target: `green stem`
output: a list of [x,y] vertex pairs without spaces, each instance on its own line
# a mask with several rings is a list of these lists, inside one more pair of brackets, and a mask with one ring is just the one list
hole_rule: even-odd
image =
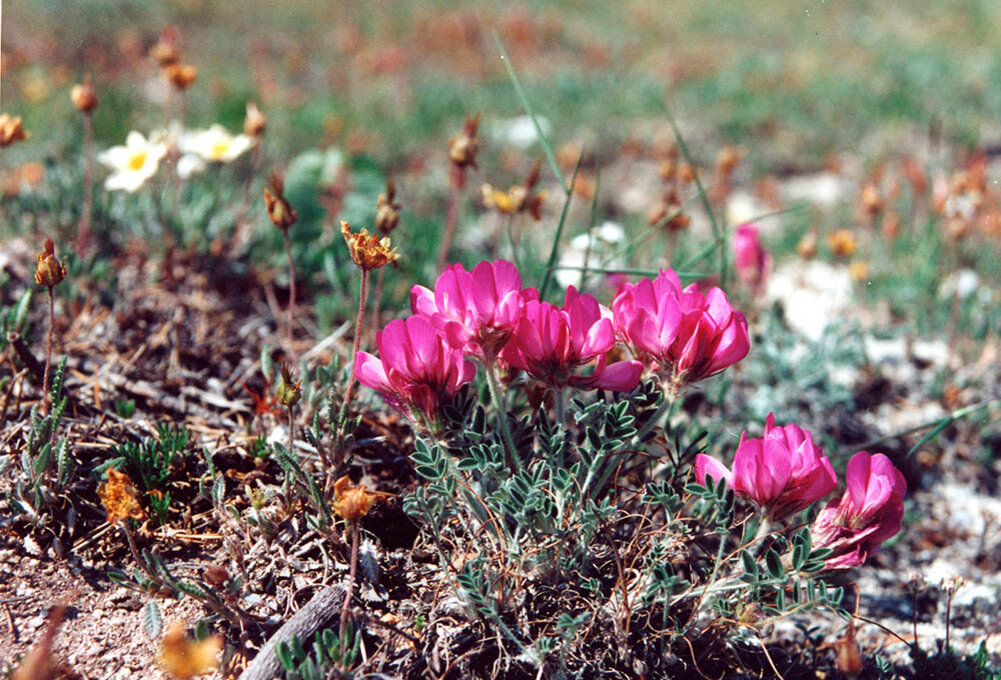
[[294,317],[296,298],[296,286],[294,264],[291,248],[291,243],[288,228],[282,230],[283,232],[285,248],[289,271],[289,281],[290,287],[287,326],[287,334],[290,354],[294,360],[295,355],[294,348],[293,331]]
[[485,358],[483,362],[485,368],[489,393],[497,414],[498,422],[509,460],[509,464],[519,471],[522,470],[522,464],[518,456],[509,424],[507,420],[507,410],[506,401],[503,394],[499,388],[499,382],[496,375],[496,361],[492,358]]

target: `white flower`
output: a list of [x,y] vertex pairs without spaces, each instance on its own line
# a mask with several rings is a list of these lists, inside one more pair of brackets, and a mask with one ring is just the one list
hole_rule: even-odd
[[185,180],[195,175],[200,174],[205,170],[207,166],[205,161],[200,156],[193,154],[185,154],[177,160],[176,171],[179,178]]
[[156,174],[160,160],[166,155],[166,146],[159,135],[151,135],[148,141],[140,132],[133,131],[128,134],[125,146],[115,146],[98,155],[98,160],[112,170],[105,182],[105,188],[110,191],[121,190],[135,192],[150,178]]
[[220,125],[216,124],[211,126],[206,130],[195,131],[182,136],[179,141],[179,147],[182,152],[197,154],[207,161],[214,162],[228,163],[234,160],[252,147],[255,143],[253,138],[243,134],[233,135]]

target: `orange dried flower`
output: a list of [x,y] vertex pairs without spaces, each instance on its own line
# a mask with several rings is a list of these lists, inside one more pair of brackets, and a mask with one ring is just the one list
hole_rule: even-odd
[[378,196],[375,220],[375,227],[383,235],[388,236],[398,225],[400,217],[400,204],[395,202],[395,184],[390,177],[386,183],[386,192],[382,193]]
[[245,135],[253,137],[258,137],[262,135],[266,128],[267,124],[267,119],[258,107],[255,102],[248,102],[246,106],[246,112],[243,129]]
[[107,512],[107,520],[109,524],[115,524],[120,521],[130,518],[135,519],[144,519],[144,514],[138,499],[138,493],[128,476],[114,468],[108,468],[107,473],[107,480],[101,483],[98,488],[97,493]]
[[187,89],[197,80],[197,68],[192,64],[172,63],[164,69],[164,73],[168,81],[177,89],[182,91]]
[[74,106],[83,113],[90,113],[98,106],[98,100],[91,84],[90,73],[85,74],[82,84],[75,84],[70,93],[71,100]]
[[745,153],[742,150],[728,144],[717,154],[717,165],[716,169],[718,174],[723,177],[729,177],[734,171]]
[[286,230],[298,221],[297,213],[284,196],[284,184],[282,176],[278,173],[272,173],[269,178],[270,191],[268,187],[264,187],[264,199],[268,216],[277,228]]
[[359,233],[353,233],[349,224],[341,219],[340,223],[342,234],[348,246],[352,261],[361,269],[367,271],[378,269],[388,264],[393,264],[394,268],[400,256],[391,245],[389,237],[384,237],[380,239],[375,235],[370,235],[364,227]]
[[188,680],[216,669],[219,665],[218,657],[223,645],[221,636],[214,635],[199,641],[195,641],[187,636],[184,625],[179,622],[174,622],[163,636],[159,659],[161,665],[167,674],[176,680]]
[[180,54],[176,46],[176,30],[172,27],[168,27],[162,32],[161,37],[151,48],[149,54],[162,68],[169,66],[178,62],[180,58]]
[[13,117],[8,114],[0,114],[0,148],[6,147],[16,142],[26,140],[26,134],[22,125],[22,121],[20,116]]
[[884,204],[877,185],[873,182],[869,182],[861,189],[860,202],[862,209],[870,218],[882,211]]
[[48,238],[45,242],[44,247],[44,251],[37,255],[35,278],[36,283],[40,286],[51,288],[58,284],[65,278],[67,271],[65,265],[55,258],[54,253],[54,244],[52,239]]
[[836,257],[841,257],[845,258],[850,257],[857,251],[857,243],[852,232],[846,229],[841,229],[828,234],[827,239],[829,248]]
[[849,266],[849,273],[851,277],[855,282],[860,283],[867,281],[869,277],[870,269],[867,261],[861,260],[855,260]]
[[346,474],[334,482],[335,500],[333,506],[335,514],[348,521],[356,521],[368,514],[375,502],[392,496],[388,493],[368,491],[363,483],[355,487]]

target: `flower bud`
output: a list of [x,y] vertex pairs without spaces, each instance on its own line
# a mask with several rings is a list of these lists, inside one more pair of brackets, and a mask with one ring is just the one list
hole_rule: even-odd
[[392,179],[387,179],[386,186],[386,193],[378,195],[375,223],[376,230],[387,236],[397,227],[400,217],[400,205],[394,202],[395,194],[395,184]]
[[290,408],[294,406],[301,399],[301,381],[294,381],[292,376],[291,369],[287,364],[283,363],[281,367],[281,377],[276,390],[276,401],[281,404]]
[[37,255],[37,259],[35,277],[36,283],[41,286],[52,288],[63,280],[66,275],[66,266],[54,257],[54,244],[51,238],[45,241],[44,251]]
[[8,114],[0,114],[0,148],[6,147],[16,142],[26,140],[26,135],[22,125],[21,116],[13,117]]
[[98,106],[98,99],[92,87],[91,82],[90,75],[86,74],[82,84],[75,84],[71,90],[71,100],[74,106],[83,113],[90,113]]
[[264,187],[264,199],[268,216],[278,229],[286,230],[298,221],[297,213],[284,196],[284,184],[282,176],[276,172],[269,177],[270,191],[268,187]]
[[257,106],[255,102],[248,102],[246,109],[246,114],[243,128],[246,135],[253,137],[258,137],[262,135],[266,128],[267,124],[267,119]]
[[454,168],[460,172],[464,172],[468,167],[477,168],[476,157],[479,146],[479,142],[476,136],[481,114],[477,114],[466,118],[462,133],[449,139],[449,156]]
[[197,78],[197,69],[194,65],[178,63],[172,63],[164,69],[164,73],[168,81],[178,90],[183,91],[187,89],[194,83]]

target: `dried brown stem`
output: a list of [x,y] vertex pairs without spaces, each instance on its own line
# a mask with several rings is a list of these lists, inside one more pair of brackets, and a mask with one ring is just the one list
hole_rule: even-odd
[[457,218],[460,189],[459,182],[454,179],[451,183],[451,189],[448,210],[446,219],[445,230],[438,259],[437,268],[439,272],[445,268],[452,239],[453,239]]
[[340,621],[340,637],[342,650],[345,644],[347,620],[348,612],[353,594],[356,577],[359,542],[358,536],[359,532],[357,521],[351,521],[348,525],[352,535],[349,576],[347,588],[344,600],[341,608]]
[[360,292],[359,297],[359,306],[356,321],[356,325],[351,358],[351,370],[348,387],[345,394],[344,403],[342,407],[342,417],[346,415],[352,399],[356,375],[355,368],[355,358],[360,348],[360,342],[363,329],[364,313],[366,302],[368,277],[369,273],[367,269],[362,269],[362,275]]

